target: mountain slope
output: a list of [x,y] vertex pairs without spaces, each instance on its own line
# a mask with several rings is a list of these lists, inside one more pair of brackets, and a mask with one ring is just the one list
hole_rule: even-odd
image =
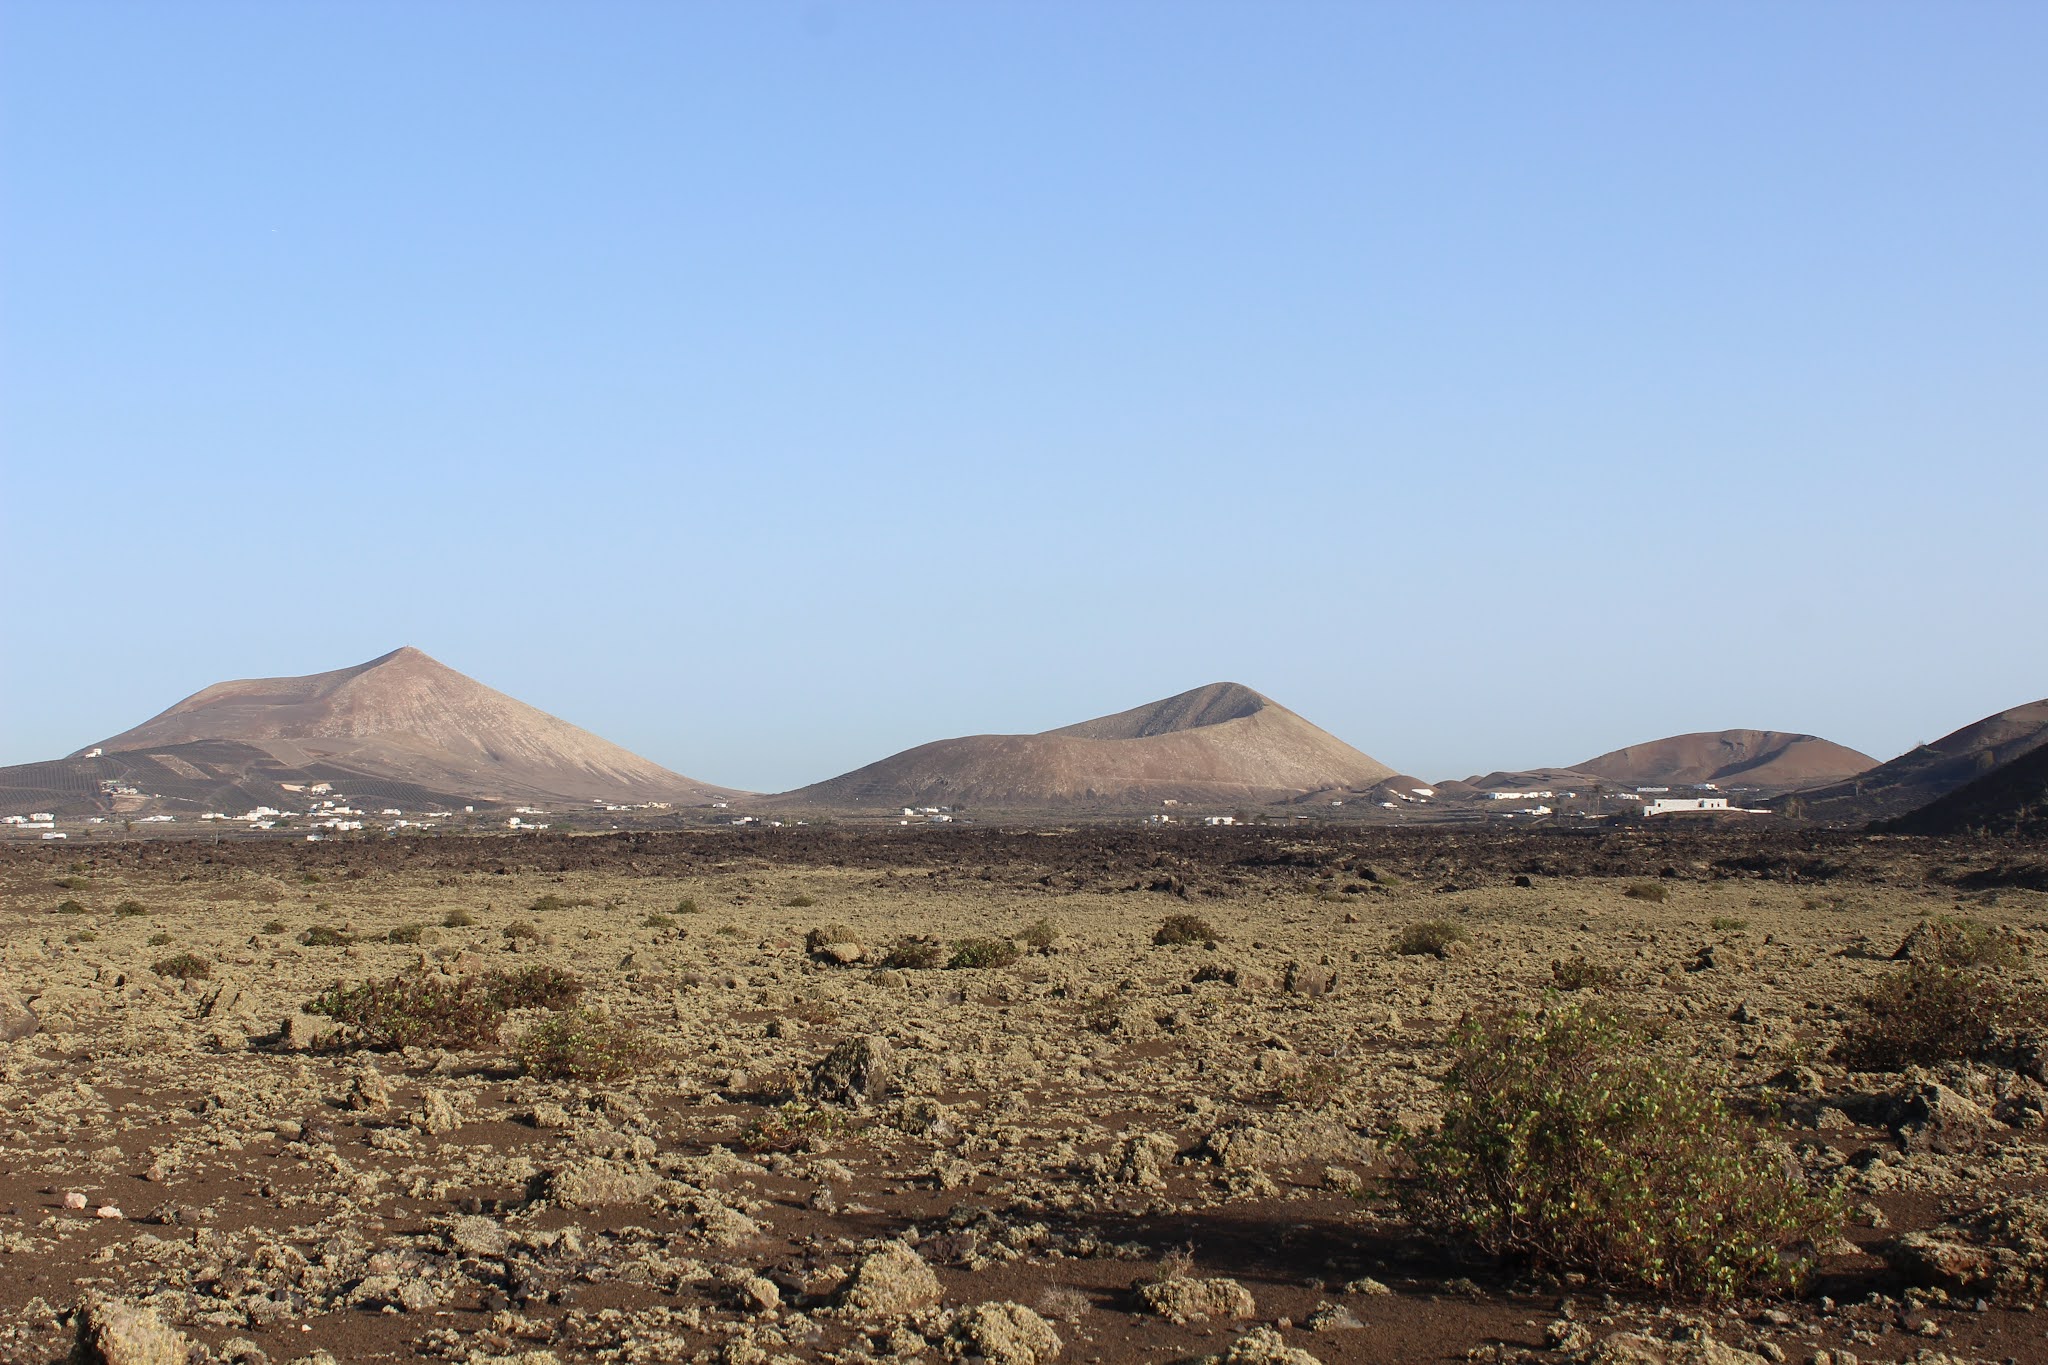
[[2044,744],[1997,767],[1907,815],[1883,823],[1878,827],[1890,833],[1946,835],[1983,831],[1995,835],[2023,838],[2048,838],[2048,744]]
[[320,765],[435,792],[489,799],[615,800],[704,799],[725,791],[679,775],[455,671],[409,646],[354,667],[309,676],[231,681],[207,687],[140,725],[95,745],[111,754],[161,751],[200,742],[229,742],[265,753],[285,770],[307,770]]
[[1847,779],[1879,765],[1876,758],[1811,735],[1739,729],[1685,734],[1619,749],[1570,766],[1575,770],[1623,786],[1686,785],[1710,783],[1778,791]]
[[1787,813],[1829,822],[1855,822],[1900,817],[2048,744],[2048,698],[1995,713],[1845,781],[1801,790],[1780,800]]
[[795,807],[858,808],[940,805],[1006,810],[1137,807],[1171,800],[1218,803],[1275,801],[1319,790],[1370,787],[1394,771],[1256,692],[1234,683],[1216,683],[1117,714],[1031,735],[978,735],[924,744],[836,778],[773,798],[777,804]]

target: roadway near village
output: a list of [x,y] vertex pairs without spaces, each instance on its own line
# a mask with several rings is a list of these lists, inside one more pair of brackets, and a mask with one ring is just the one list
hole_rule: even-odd
[[[142,1362],[575,1361],[1408,1362],[2048,1361],[2048,1039],[2039,1010],[2048,882],[2039,844],[1677,824],[1553,833],[1421,829],[825,828],[636,835],[12,846],[0,867],[0,1360]],[[1644,1180],[1687,1171],[1688,1191],[1569,1187],[1575,1166],[1555,1159],[1534,1193],[1485,1165],[1487,1115],[1514,1123],[1614,1061],[1614,1050],[1691,1089],[1689,1130],[1652,1136]],[[1713,1233],[1616,1231],[1586,1209],[1656,1219],[1701,1194]],[[1498,1243],[1500,1189],[1566,1223]],[[1979,1013],[1958,1043],[1927,1020],[1928,993],[1948,989]],[[1677,1089],[1601,1131],[1624,1145]]]

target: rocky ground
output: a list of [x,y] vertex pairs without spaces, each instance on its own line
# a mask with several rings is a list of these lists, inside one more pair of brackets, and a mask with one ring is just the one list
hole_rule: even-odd
[[[1853,1073],[1829,1058],[1851,1002],[1930,915],[1963,914],[2029,941],[2048,931],[2048,881],[2038,847],[1675,828],[1572,836],[1265,830],[931,830],[7,849],[0,861],[0,1245],[0,1360],[133,1362],[906,1360],[1335,1362],[1428,1360],[1821,1362],[2048,1359],[2048,1103],[2040,1053],[1931,1071]],[[1855,1217],[1803,1297],[1701,1308],[1610,1295],[1425,1243],[1387,1199],[1388,1134],[1439,1113],[1447,1031],[1467,1010],[1542,999],[1572,959],[1779,1134],[1809,1181],[1841,1189]],[[498,1041],[473,1049],[363,1050],[305,1006],[326,988],[424,970],[458,979],[546,963],[575,974],[589,1004],[641,1029],[652,1048],[622,1079],[586,1083],[521,1074],[515,1044],[546,1012],[514,1008]],[[1015,943],[1016,960],[993,966],[880,966],[891,946],[917,935]],[[1396,954],[1402,928],[1428,918],[1467,931],[1447,957]],[[1169,915],[1198,916],[1215,932],[1179,945],[1153,942]],[[183,953],[204,961],[206,976],[157,971]],[[2004,975],[2038,984],[2041,959],[2030,955]]]

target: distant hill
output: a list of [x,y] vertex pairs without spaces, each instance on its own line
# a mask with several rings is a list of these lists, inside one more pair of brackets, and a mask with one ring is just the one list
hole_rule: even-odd
[[1991,715],[1845,781],[1804,789],[1780,798],[1777,803],[1787,814],[1826,822],[1857,823],[1901,817],[2048,744],[2048,698]]
[[348,796],[373,797],[379,792],[408,810],[456,801],[703,801],[729,793],[680,775],[460,674],[414,648],[403,648],[360,665],[317,675],[224,682],[206,688],[138,726],[87,747],[67,759],[0,770],[0,805],[31,805],[38,790],[103,807],[96,797],[102,781],[116,780],[167,800],[213,805],[276,803],[282,783],[332,782]]
[[1977,832],[2023,838],[2048,838],[2048,744],[2044,744],[1989,771],[1919,809],[1876,826],[1887,832],[1935,835],[1948,835]]
[[1331,789],[1368,789],[1394,772],[1254,690],[1235,683],[1216,683],[1116,714],[1037,734],[972,736],[927,743],[848,773],[771,799],[777,805],[799,808],[881,809],[928,805],[1011,811],[1156,806],[1164,799],[1206,804],[1265,803]]
[[1716,785],[1750,787],[1772,793],[1851,778],[1879,765],[1875,758],[1812,735],[1739,729],[1685,734],[1620,749],[1571,765],[1572,769],[1613,784],[1628,787],[1712,783]]

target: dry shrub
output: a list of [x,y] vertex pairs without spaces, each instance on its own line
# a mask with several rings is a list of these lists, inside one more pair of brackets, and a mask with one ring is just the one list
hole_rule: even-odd
[[475,916],[467,910],[458,908],[450,911],[443,919],[443,927],[452,928],[470,927],[477,923]]
[[423,940],[424,926],[416,924],[405,924],[386,932],[386,942],[397,945],[417,945]]
[[503,927],[501,933],[506,939],[533,942],[538,942],[543,936],[537,926],[527,921],[515,921]]
[[183,952],[154,963],[151,969],[153,973],[161,977],[179,980],[210,979],[212,964],[208,959],[189,952]]
[[679,923],[674,916],[657,912],[646,914],[641,926],[649,929],[662,930],[673,928]]
[[1199,916],[1187,913],[1179,913],[1167,916],[1153,935],[1154,945],[1167,946],[1214,942],[1221,938],[1213,926]]
[[929,969],[939,967],[947,956],[945,946],[935,938],[913,935],[899,938],[882,958],[879,965],[885,968],[908,969]]
[[582,983],[563,969],[543,965],[512,972],[495,971],[465,976],[451,976],[421,969],[382,981],[333,986],[306,1006],[307,1011],[334,1019],[354,1031],[348,1045],[387,1049],[422,1046],[469,1049],[492,1046],[508,1011],[515,1008],[561,1009],[581,998]]
[[1659,904],[1665,903],[1667,897],[1667,889],[1661,882],[1639,881],[1629,885],[1623,892],[1625,898]]
[[515,1057],[523,1074],[543,1079],[593,1082],[616,1081],[640,1071],[653,1053],[644,1035],[631,1024],[610,1018],[603,1010],[580,1007],[559,1011],[521,1035],[515,1047]]
[[75,899],[67,899],[55,906],[55,913],[66,915],[80,915],[89,913],[87,907]]
[[814,955],[829,945],[856,943],[858,939],[851,928],[842,924],[834,923],[809,929],[805,936],[805,951]]
[[813,908],[817,903],[816,899],[807,893],[798,893],[785,900],[784,905],[790,908]]
[[539,897],[530,904],[528,913],[539,914],[552,913],[572,908],[592,906],[595,902],[589,897],[565,898],[553,893],[548,893]]
[[1016,942],[1006,938],[959,939],[953,946],[953,951],[945,966],[950,969],[975,968],[998,968],[1008,966],[1016,962],[1021,954]]
[[1331,1104],[1354,1078],[1354,1070],[1337,1058],[1315,1057],[1308,1059],[1300,1069],[1283,1074],[1275,1086],[1275,1093],[1281,1101],[1319,1109]]
[[1983,1060],[1998,1051],[2006,1034],[2041,1025],[2048,1015],[2038,994],[2016,992],[1981,972],[1916,960],[1879,978],[1855,1004],[1857,1009],[1835,1051],[1836,1058],[1856,1070],[1889,1071],[1950,1061]]
[[116,904],[114,911],[117,917],[124,918],[142,917],[148,913],[146,907],[136,900],[130,899],[125,899]]
[[355,942],[354,935],[327,925],[311,927],[302,933],[299,940],[303,946],[349,946]]
[[1403,928],[1396,939],[1395,952],[1402,956],[1433,956],[1441,959],[1451,957],[1456,945],[1468,942],[1470,935],[1463,926],[1449,920],[1438,919],[1411,923]]
[[1841,1227],[1837,1201],[1806,1192],[1784,1161],[1695,1074],[1651,1056],[1642,1030],[1603,1008],[1565,1005],[1536,1014],[1518,1011],[1468,1019],[1456,1032],[1442,1124],[1432,1132],[1401,1135],[1397,1143],[1411,1177],[1395,1190],[1404,1212],[1421,1230],[1556,1274],[1581,1273],[1597,1284],[1663,1296],[1721,1300],[1797,1287],[1807,1267],[1786,1249],[1828,1236]]
[[1554,986],[1561,991],[1598,990],[1615,989],[1620,983],[1620,972],[1614,968],[1595,964],[1581,954],[1567,959],[1553,960],[1551,967]]
[[1048,918],[1040,918],[1022,930],[1018,936],[1019,940],[1028,947],[1041,952],[1047,949],[1061,937],[1061,930]]
[[751,1153],[808,1151],[848,1135],[852,1130],[844,1113],[830,1106],[799,1099],[793,1099],[768,1110],[747,1124],[738,1137],[739,1146]]

